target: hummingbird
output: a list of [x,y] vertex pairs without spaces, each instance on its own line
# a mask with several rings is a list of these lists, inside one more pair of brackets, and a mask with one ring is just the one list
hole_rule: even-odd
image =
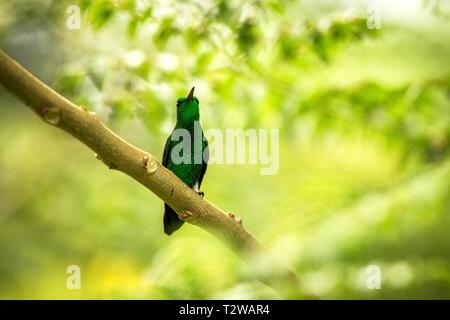
[[[182,97],[178,99],[176,104],[177,112],[177,119],[175,127],[171,134],[167,139],[163,154],[162,165],[171,171],[188,186],[203,197],[203,192],[198,191],[201,185],[206,172],[209,156],[208,142],[203,133],[203,131],[199,122],[200,118],[199,101],[194,95],[194,91],[195,87],[193,87],[187,97]],[[175,211],[166,203],[164,203],[165,208],[163,221],[164,231],[167,235],[170,235],[181,227],[184,222],[180,219]],[[189,135],[191,139],[187,139],[189,144],[186,143],[185,138],[176,140],[176,138],[181,131]],[[182,151],[173,152],[175,148]],[[180,164],[179,157],[184,159]],[[202,141],[194,141],[196,138]],[[181,142],[183,148],[179,148]]]

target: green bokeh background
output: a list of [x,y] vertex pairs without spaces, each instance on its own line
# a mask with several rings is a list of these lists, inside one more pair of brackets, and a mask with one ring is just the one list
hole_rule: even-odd
[[[262,176],[256,165],[210,165],[203,186],[207,200],[242,217],[246,228],[268,247],[270,258],[259,266],[266,273],[275,273],[271,260],[289,264],[302,278],[304,289],[331,299],[450,298],[450,64],[450,10],[444,1],[221,1],[136,1],[132,0],[99,1],[0,1],[0,44],[3,49],[63,95],[93,111],[116,132],[139,147],[161,157],[164,142],[175,121],[175,101],[195,84],[204,128],[280,128],[280,170],[275,176]],[[0,298],[63,298],[74,299],[100,298],[151,299],[284,298],[255,279],[252,270],[219,241],[195,226],[187,225],[169,238],[162,232],[162,203],[157,197],[125,175],[107,169],[92,152],[70,136],[39,121],[35,115],[2,88],[0,92]],[[81,267],[81,290],[66,289],[67,267],[74,264]],[[381,290],[369,290],[366,284],[369,265],[379,265],[382,275]],[[81,29],[72,31],[66,27],[69,5],[78,5],[81,11]],[[373,14],[374,3],[381,20],[381,29],[368,29],[366,16]]]

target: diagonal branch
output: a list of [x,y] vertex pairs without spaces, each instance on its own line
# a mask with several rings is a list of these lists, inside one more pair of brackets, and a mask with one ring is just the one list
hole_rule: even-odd
[[[198,226],[229,244],[236,253],[245,259],[249,253],[258,255],[264,252],[263,246],[250,234],[245,230],[240,219],[235,219],[234,215],[225,212],[201,197],[177,178],[174,174],[161,165],[154,156],[132,145],[121,138],[96,119],[95,115],[76,105],[56,92],[38,79],[7,55],[4,51],[0,50],[0,83],[7,89],[21,100],[46,122],[67,132],[82,142],[94,151],[97,155],[109,168],[118,170],[128,175],[143,185],[174,209],[182,220]],[[289,269],[285,272],[292,277],[297,278]]]

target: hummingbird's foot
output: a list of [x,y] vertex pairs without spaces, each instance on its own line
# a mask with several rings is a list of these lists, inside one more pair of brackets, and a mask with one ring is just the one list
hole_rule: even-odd
[[197,194],[201,197],[203,198],[204,196],[204,192],[200,191],[198,191]]

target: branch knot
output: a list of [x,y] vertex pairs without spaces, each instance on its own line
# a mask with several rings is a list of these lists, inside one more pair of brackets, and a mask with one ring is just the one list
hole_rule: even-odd
[[60,111],[58,108],[54,107],[47,107],[42,110],[42,117],[44,121],[52,125],[58,125],[60,121]]
[[242,221],[243,221],[241,217],[239,217],[235,216],[232,212],[228,212],[228,216],[234,220],[237,224],[242,225]]
[[157,164],[155,160],[148,155],[144,155],[142,159],[142,162],[144,167],[148,173],[154,173],[157,169]]
[[180,216],[181,219],[184,220],[185,220],[192,216],[192,213],[189,211],[183,211]]

